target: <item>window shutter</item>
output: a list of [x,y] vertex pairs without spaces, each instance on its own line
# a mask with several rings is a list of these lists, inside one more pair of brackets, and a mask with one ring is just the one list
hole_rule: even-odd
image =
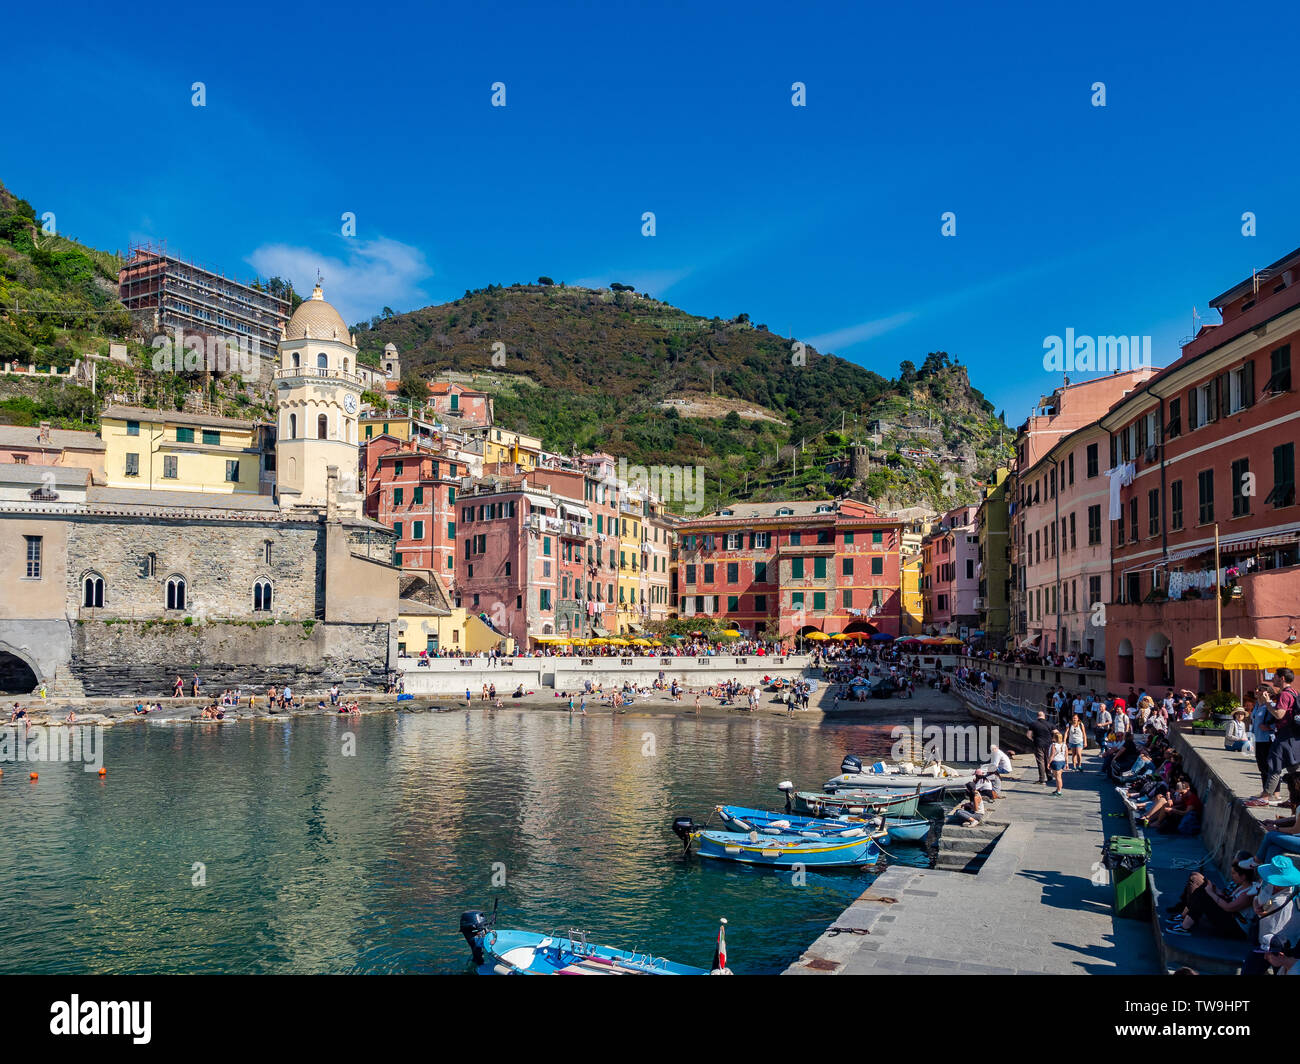
[[1219,376],[1216,380],[1216,388],[1218,392],[1218,407],[1220,416],[1225,418],[1229,415],[1230,393],[1231,390],[1230,385],[1229,375],[1225,373]]
[[1111,434],[1110,441],[1110,462],[1111,468],[1115,468],[1118,464],[1118,450],[1117,437]]
[[1243,364],[1242,379],[1242,402],[1244,407],[1251,407],[1255,400],[1254,367],[1254,362],[1252,358]]
[[1191,388],[1187,394],[1187,427],[1189,431],[1194,430],[1197,426],[1197,401],[1196,388]]

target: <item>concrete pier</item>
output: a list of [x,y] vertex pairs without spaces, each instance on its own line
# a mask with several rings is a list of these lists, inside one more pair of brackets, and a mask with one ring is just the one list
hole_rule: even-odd
[[1005,800],[991,803],[989,825],[977,830],[944,825],[942,838],[955,841],[962,832],[1002,833],[974,872],[890,867],[784,974],[1133,974],[1163,972],[1149,923],[1113,916],[1113,888],[1101,860],[1106,834],[1127,833],[1127,820],[1106,814],[1123,812],[1122,803],[1098,773],[1100,758],[1085,757],[1085,772],[1066,772],[1064,795],[1052,797],[1053,788],[1039,784],[1031,759],[1017,758],[1020,780],[1004,784]]

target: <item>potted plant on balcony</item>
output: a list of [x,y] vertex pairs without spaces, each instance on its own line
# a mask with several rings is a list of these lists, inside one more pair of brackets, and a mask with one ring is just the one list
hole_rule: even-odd
[[1183,600],[1193,599],[1198,600],[1203,597],[1201,589],[1196,587],[1188,587],[1183,591],[1182,596]]
[[1205,709],[1208,715],[1207,719],[1193,722],[1193,728],[1199,731],[1219,732],[1223,730],[1224,722],[1241,703],[1237,696],[1230,691],[1211,691],[1205,698]]

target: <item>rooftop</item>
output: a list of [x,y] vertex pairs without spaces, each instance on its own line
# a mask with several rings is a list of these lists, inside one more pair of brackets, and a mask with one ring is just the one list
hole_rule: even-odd
[[0,425],[0,447],[40,448],[53,450],[76,449],[104,451],[106,446],[96,433],[88,431],[53,429],[48,429],[49,441],[44,442],[37,440],[41,429],[35,426]]
[[255,422],[246,420],[182,411],[167,411],[122,405],[114,405],[105,409],[101,415],[101,421],[106,419],[157,422],[250,430],[255,427]]

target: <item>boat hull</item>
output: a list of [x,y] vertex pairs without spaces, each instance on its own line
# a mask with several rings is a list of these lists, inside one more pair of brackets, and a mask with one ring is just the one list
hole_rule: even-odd
[[909,817],[917,813],[922,797],[916,794],[888,795],[883,793],[868,795],[854,793],[830,794],[811,792],[796,792],[791,797],[791,809],[795,813],[821,819],[844,816],[863,817],[882,811],[888,816]]
[[787,869],[810,868],[859,867],[878,863],[883,854],[871,836],[865,836],[849,839],[833,838],[810,839],[795,835],[757,836],[757,842],[751,835],[736,832],[702,831],[694,835],[699,856],[751,865]]
[[759,810],[747,807],[719,806],[716,811],[722,821],[724,830],[746,833],[752,830],[767,834],[798,833],[810,832],[823,837],[845,837],[844,832],[857,831],[881,837],[884,833],[879,824],[879,818],[861,818],[855,817],[823,818]]
[[889,843],[921,842],[928,836],[931,826],[931,821],[923,818],[886,818],[886,829]]
[[887,791],[914,790],[919,784],[925,792],[962,791],[975,778],[973,773],[937,777],[924,775],[886,774],[864,772],[839,775],[826,782],[825,789],[830,792],[849,789],[862,792],[882,790]]
[[475,968],[481,974],[535,975],[542,974],[571,975],[631,974],[650,975],[706,975],[708,971],[644,954],[584,942],[560,936],[545,936],[526,931],[502,929],[488,931],[481,940],[484,962]]

